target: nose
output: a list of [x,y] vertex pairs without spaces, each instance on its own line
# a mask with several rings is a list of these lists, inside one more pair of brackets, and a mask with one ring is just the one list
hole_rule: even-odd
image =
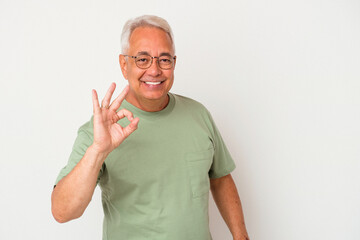
[[152,64],[151,65],[147,70],[148,74],[152,75],[153,76],[159,76],[162,72],[159,66],[158,62],[158,58],[153,58]]

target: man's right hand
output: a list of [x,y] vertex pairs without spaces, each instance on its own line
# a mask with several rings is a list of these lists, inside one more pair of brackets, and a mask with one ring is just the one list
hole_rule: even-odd
[[[130,134],[136,130],[139,120],[138,118],[133,118],[133,114],[129,111],[125,109],[121,109],[120,111],[116,112],[125,98],[129,90],[129,86],[126,86],[117,98],[110,104],[111,98],[116,87],[115,83],[112,83],[105,96],[100,107],[96,90],[92,90],[92,96],[94,115],[94,139],[92,147],[94,150],[106,155],[108,154],[121,144]],[[124,128],[116,122],[125,117],[127,117],[130,122],[130,124]]]
[[[132,132],[136,130],[139,119],[133,117],[132,113],[124,109],[117,111],[129,90],[128,86],[124,89],[120,95],[110,104],[111,98],[116,86],[112,83],[102,102],[102,107],[100,107],[96,91],[94,89],[92,93],[94,112],[94,139],[93,143],[86,151],[82,158],[71,171],[71,172],[58,182],[52,193],[52,212],[55,219],[59,222],[66,222],[81,216],[87,207],[93,195],[100,169],[108,154],[121,144]],[[131,123],[125,127],[120,126],[117,122],[124,117],[128,118]]]

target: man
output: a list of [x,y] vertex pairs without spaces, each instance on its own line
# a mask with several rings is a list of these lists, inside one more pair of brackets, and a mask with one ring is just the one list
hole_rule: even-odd
[[209,229],[208,208],[209,188],[211,190],[215,201],[235,240],[249,239],[246,230],[240,200],[230,173],[235,166],[208,111],[198,102],[181,96],[169,93],[173,83],[176,60],[173,36],[169,25],[164,19],[154,16],[142,16],[126,22],[122,35],[122,51],[119,60],[123,75],[130,83],[111,104],[111,99],[116,84],[111,85],[100,106],[96,91],[92,92],[94,117],[80,128],[68,164],[59,174],[52,195],[52,210],[54,218],[59,222],[66,222],[81,216],[91,200],[95,188],[98,183],[101,187],[104,212],[104,220],[103,239],[119,239],[130,240],[134,239],[175,240],[212,240]]

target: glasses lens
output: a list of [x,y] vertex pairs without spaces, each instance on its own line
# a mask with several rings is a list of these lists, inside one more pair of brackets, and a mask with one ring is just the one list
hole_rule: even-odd
[[138,57],[137,55],[135,59],[136,65],[140,68],[146,68],[150,67],[150,66],[152,62],[152,58],[148,55],[138,55]]
[[160,57],[159,58],[159,64],[160,68],[165,69],[170,69],[172,66],[173,62],[173,58],[172,58],[169,56],[162,56]]

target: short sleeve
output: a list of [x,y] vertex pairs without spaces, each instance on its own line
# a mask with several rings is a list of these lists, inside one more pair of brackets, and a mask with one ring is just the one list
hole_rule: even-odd
[[[92,134],[84,130],[84,127],[86,124],[78,129],[78,134],[73,145],[72,151],[68,160],[68,161],[67,165],[63,168],[61,170],[55,182],[55,185],[63,178],[72,171],[72,170],[81,159],[82,159],[88,148],[93,142],[93,138]],[[102,171],[102,169],[101,168],[98,178],[97,182],[99,182]],[[91,124],[89,122],[87,125]]]
[[212,138],[214,149],[214,153],[213,162],[209,171],[209,177],[212,178],[219,178],[227,175],[231,173],[236,167],[236,166],[233,159],[230,154],[222,138],[220,133],[215,124],[209,112],[208,111],[208,115],[212,130]]

